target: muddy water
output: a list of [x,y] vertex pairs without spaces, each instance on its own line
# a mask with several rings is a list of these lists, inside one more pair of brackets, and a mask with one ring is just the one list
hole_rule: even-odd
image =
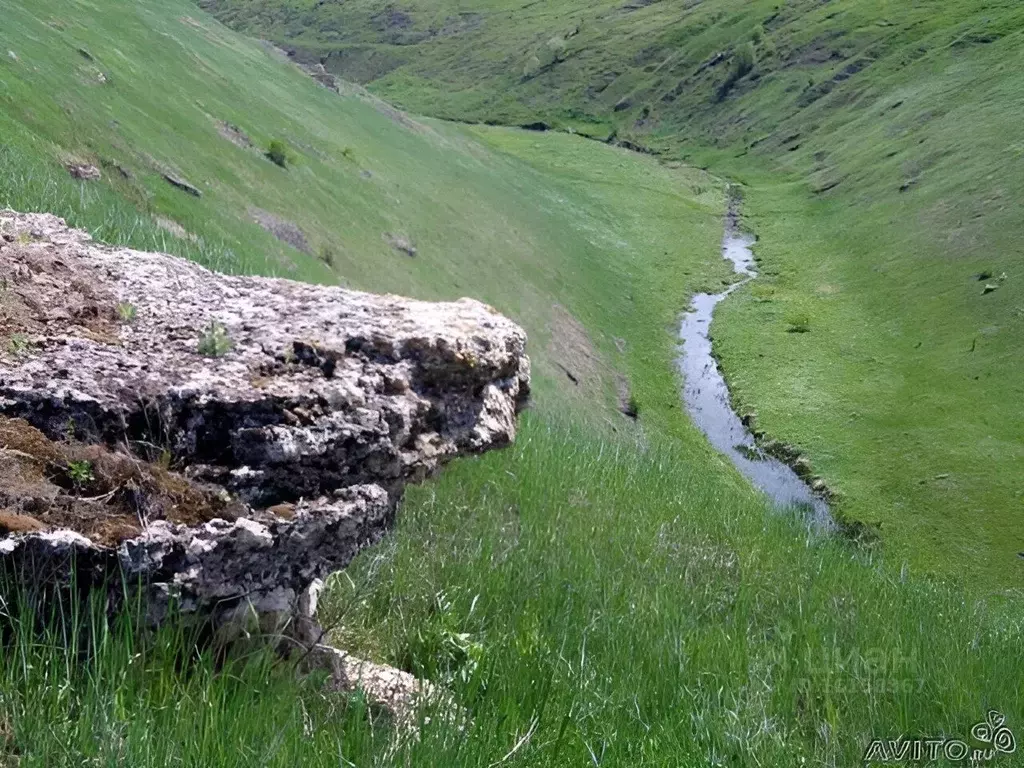
[[757,276],[756,267],[751,247],[755,238],[735,232],[730,225],[723,240],[722,255],[733,264],[735,272],[745,277],[718,294],[698,294],[693,298],[691,309],[683,315],[680,328],[681,354],[677,362],[685,380],[683,398],[690,416],[716,449],[727,456],[743,475],[773,500],[779,508],[796,508],[807,513],[815,524],[828,528],[832,526],[828,506],[789,466],[762,451],[731,406],[728,389],[714,357],[709,332],[715,306],[737,289]]

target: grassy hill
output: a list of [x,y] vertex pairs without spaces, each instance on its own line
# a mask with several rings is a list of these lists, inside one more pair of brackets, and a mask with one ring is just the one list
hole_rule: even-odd
[[774,0],[636,1],[410,0],[385,6],[365,0],[202,0],[224,21],[335,71],[412,110],[463,120],[545,125],[628,141],[704,166],[747,185],[747,223],[761,238],[757,251],[766,278],[724,304],[714,335],[736,400],[770,436],[797,447],[841,498],[841,514],[876,526],[893,556],[927,572],[959,575],[985,589],[1018,588],[1024,567],[1020,477],[1024,477],[1022,333],[1024,329],[1024,235],[1014,202],[1024,194],[1024,8],[1014,0],[937,2]]
[[[998,708],[1015,728],[1023,715],[1019,604],[988,600],[901,566],[900,558],[808,532],[798,521],[770,510],[680,414],[672,330],[689,294],[729,278],[718,252],[724,204],[723,184],[707,173],[568,135],[450,124],[407,115],[355,87],[340,95],[318,86],[274,50],[235,34],[185,0],[6,2],[0,32],[0,205],[58,213],[104,240],[175,252],[227,271],[267,273],[435,299],[471,295],[489,302],[527,326],[537,379],[536,403],[514,449],[459,463],[405,499],[395,535],[331,581],[322,618],[342,646],[443,683],[472,718],[463,731],[435,716],[418,739],[399,742],[359,697],[341,696],[265,663],[219,670],[210,658],[182,662],[180,628],[146,639],[96,621],[91,654],[64,647],[61,638],[15,632],[0,655],[0,765],[530,765],[850,765],[858,762],[870,740],[910,733],[965,735],[989,708]],[[729,373],[774,433],[796,428],[791,377],[748,352],[755,347],[775,365],[792,343],[807,342],[805,393],[821,392],[829,370],[824,328],[849,322],[857,286],[845,283],[845,250],[875,259],[879,234],[853,230],[835,243],[819,225],[837,226],[845,198],[809,203],[803,183],[776,174],[768,160],[731,159],[721,149],[707,157],[747,181],[748,220],[761,234],[766,280],[724,304],[722,336]],[[834,304],[813,305],[810,334],[787,335],[776,316],[819,282],[819,269],[835,270]],[[63,167],[72,163],[98,166],[102,180],[75,181]],[[883,470],[904,438],[886,431],[877,462]],[[1014,424],[1009,406],[987,414],[995,436]],[[274,140],[287,145],[284,168],[264,156]],[[617,412],[622,397],[636,398],[639,424]],[[871,320],[849,340],[872,349]],[[980,337],[974,355],[1003,340],[1001,332]],[[988,298],[1007,301],[1014,284],[1009,277]],[[854,478],[859,469],[835,460],[836,478]],[[195,185],[199,198],[167,182],[166,174]],[[863,413],[885,402],[884,391],[866,399]],[[894,322],[912,311],[889,305]],[[846,427],[853,443],[869,433]],[[993,451],[995,468],[1012,466]]]
[[[167,12],[148,4],[103,3],[87,13],[69,2],[37,7],[16,5],[6,12],[0,100],[1,204],[60,210],[102,238],[182,253],[223,270],[257,271],[437,299],[474,295],[520,320],[531,334],[541,405],[563,393],[578,402],[615,404],[618,386],[635,377],[640,391],[671,354],[672,339],[650,330],[670,325],[689,291],[726,272],[714,249],[720,234],[721,186],[699,170],[666,167],[567,137],[528,142],[502,131],[475,131],[414,119],[357,90],[343,97],[322,89],[275,54],[234,35],[184,2]],[[59,165],[90,162],[104,172],[100,182],[75,182]],[[264,156],[272,140],[284,141],[290,158],[283,169]],[[188,195],[162,178],[169,172],[196,185],[203,197]],[[668,274],[675,278],[657,302],[637,301]],[[661,373],[660,407],[677,404],[667,373]],[[549,348],[555,327],[571,349]],[[556,358],[582,382],[573,386]]]

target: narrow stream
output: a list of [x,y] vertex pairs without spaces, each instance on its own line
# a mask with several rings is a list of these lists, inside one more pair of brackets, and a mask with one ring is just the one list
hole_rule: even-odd
[[757,277],[754,258],[751,248],[756,238],[735,231],[730,218],[722,246],[723,256],[733,264],[736,273],[745,277],[717,295],[702,293],[693,297],[691,309],[683,315],[679,332],[682,343],[678,364],[684,379],[683,399],[690,416],[716,449],[727,456],[743,475],[768,496],[781,508],[794,508],[808,513],[812,522],[821,527],[832,528],[832,521],[827,504],[786,464],[762,451],[731,406],[728,389],[714,357],[709,332],[715,306],[741,286]]

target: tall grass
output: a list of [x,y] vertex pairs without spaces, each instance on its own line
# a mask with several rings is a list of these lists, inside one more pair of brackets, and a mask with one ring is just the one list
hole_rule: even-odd
[[514,449],[452,466],[439,481],[413,491],[403,506],[397,535],[332,580],[322,618],[345,648],[400,665],[446,686],[470,717],[461,729],[443,717],[424,719],[417,739],[394,732],[361,699],[327,691],[322,676],[298,679],[291,665],[261,652],[218,668],[209,654],[197,654],[181,624],[141,636],[129,619],[109,621],[98,610],[57,614],[48,633],[33,632],[26,617],[0,660],[0,740],[22,766],[155,765],[676,766],[857,765],[870,739],[912,734],[963,737],[988,709],[999,709],[1017,729],[1024,710],[1020,686],[1024,654],[1019,613],[969,601],[953,587],[903,578],[867,551],[815,534],[794,518],[771,512],[740,486],[729,487],[674,443],[640,443],[568,427],[531,415]]
[[212,269],[229,274],[245,271],[245,266],[227,245],[203,238],[190,239],[178,237],[159,227],[151,216],[146,215],[107,185],[78,182],[59,170],[54,163],[43,160],[40,155],[16,144],[0,140],[0,207],[25,212],[52,212],[66,219],[70,226],[85,229],[98,241],[137,249],[172,253],[197,262]]
[[97,598],[82,604],[52,599],[45,603],[31,597],[23,586],[5,580],[1,619],[6,644],[0,657],[0,766],[168,765],[239,766],[350,765],[376,752],[389,749],[392,740],[385,724],[372,725],[373,714],[362,697],[328,690],[322,675],[298,678],[293,667],[264,649],[217,664],[209,650],[198,651],[197,636],[184,621],[172,622],[155,632],[145,630],[138,604],[111,619]]
[[[27,766],[423,765],[428,766],[853,765],[872,737],[962,735],[992,707],[1020,728],[1022,647],[1019,605],[999,606],[971,600],[955,587],[911,577],[876,553],[817,536],[794,519],[773,513],[682,422],[668,360],[671,344],[662,330],[690,292],[720,269],[717,192],[678,198],[663,171],[618,154],[597,162],[594,145],[494,131],[413,130],[370,109],[323,93],[211,25],[195,33],[182,4],[63,4],[42,22],[22,11],[12,27],[25,69],[16,70],[25,99],[8,99],[0,123],[19,126],[0,154],[0,205],[57,212],[105,241],[174,252],[228,272],[274,269],[258,252],[274,244],[245,218],[251,202],[287,214],[328,242],[351,235],[335,252],[338,269],[360,286],[418,291],[427,296],[470,293],[516,310],[539,331],[553,301],[571,305],[596,337],[622,335],[644,411],[632,439],[596,427],[564,426],[549,403],[528,417],[514,449],[453,465],[438,481],[409,491],[395,536],[332,580],[322,615],[339,645],[430,678],[447,687],[472,718],[461,731],[443,717],[424,722],[419,739],[400,739],[357,698],[336,694],[266,654],[219,666],[177,625],[147,636],[127,617],[111,621],[100,611],[58,613],[41,634],[20,613],[0,661],[0,761]],[[154,153],[200,179],[219,179],[202,201],[171,199],[158,177],[134,191],[73,182],[54,165],[52,147],[24,138],[42,126],[68,143],[90,128],[90,141],[123,159]],[[106,92],[138,154],[114,145],[95,98],[59,112],[48,95],[56,83],[79,95],[55,35],[68,19],[125,54],[101,53],[115,77]],[[302,138],[304,161],[284,175],[262,157],[226,146],[197,104],[223,118],[241,115],[257,140],[278,134]],[[379,233],[411,224],[424,233],[424,258],[396,262]],[[149,214],[175,213],[200,239],[175,238],[158,228]],[[332,165],[331,153],[353,141],[372,174],[358,178],[350,157]],[[536,170],[484,150],[485,145],[529,160]],[[678,441],[652,434],[655,421],[669,423]],[[220,231],[239,249],[237,254],[203,233]],[[162,78],[159,105],[148,104],[153,77]],[[132,54],[146,86],[133,92]],[[284,102],[287,120],[266,104]]]
[[794,517],[777,515],[740,488],[731,487],[677,444],[652,439],[643,446],[530,417],[520,442],[509,452],[455,465],[434,486],[411,491],[395,538],[333,581],[324,615],[339,642],[449,684],[474,717],[466,739],[430,755],[434,765],[487,765],[519,745],[511,762],[523,765],[857,765],[871,737],[891,738],[908,733],[962,736],[992,707],[1021,723],[1021,620],[940,583],[910,580],[883,564],[876,553],[814,534]]

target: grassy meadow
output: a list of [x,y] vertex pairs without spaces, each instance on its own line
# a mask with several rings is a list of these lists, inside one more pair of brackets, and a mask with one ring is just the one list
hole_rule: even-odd
[[446,686],[469,717],[461,729],[427,710],[419,739],[395,734],[359,699],[325,691],[316,679],[295,682],[290,670],[261,657],[214,675],[209,658],[180,664],[181,633],[172,629],[145,643],[99,624],[100,647],[83,661],[52,640],[26,637],[0,661],[0,709],[7,748],[21,766],[137,765],[270,766],[561,766],[857,765],[871,739],[917,734],[963,738],[991,707],[1005,713],[1012,728],[1024,713],[1019,683],[1024,652],[1019,615],[967,599],[957,590],[894,573],[863,551],[809,533],[730,484],[676,440],[654,436],[643,446],[528,414],[518,443],[508,451],[454,464],[433,484],[410,490],[396,534],[331,580],[321,617],[341,646],[413,671]]
[[[728,275],[715,249],[721,232],[722,185],[703,172],[687,167],[673,168],[567,136],[525,137],[499,129],[484,131],[412,118],[355,89],[343,97],[320,87],[277,54],[227,30],[185,1],[168,4],[105,2],[86,7],[68,0],[45,5],[15,4],[6,11],[1,43],[15,55],[0,58],[0,205],[53,210],[105,240],[180,253],[224,271],[252,271],[437,300],[469,295],[490,303],[527,327],[541,394],[614,406],[620,375],[663,409],[678,404],[662,363],[671,353],[671,338],[663,335],[688,295],[705,283]],[[99,183],[76,183],[59,166],[70,160],[95,164],[105,174]],[[263,155],[273,140],[285,141],[291,160],[284,170]],[[203,197],[188,196],[161,178],[168,171],[197,185]],[[283,225],[288,244],[261,227],[257,220]],[[411,258],[392,244],[402,238],[417,252]],[[569,349],[550,349],[554,335],[568,338]],[[555,356],[581,381],[578,393]]]
[[[726,196],[721,180],[688,164],[667,163],[563,133],[458,125],[406,115],[353,86],[340,96],[315,84],[274,50],[232,32],[185,0],[55,0],[44,5],[5,2],[0,33],[0,206],[54,212],[106,241],[174,252],[225,271],[277,275],[431,299],[474,295],[521,322],[529,331],[537,394],[515,447],[454,464],[435,481],[408,490],[394,535],[330,580],[321,618],[337,645],[430,678],[448,689],[470,717],[461,729],[437,716],[423,723],[418,740],[397,734],[357,696],[334,693],[263,656],[219,670],[209,657],[181,661],[187,640],[175,626],[148,639],[91,617],[89,652],[67,647],[63,636],[16,631],[0,660],[0,765],[423,766],[857,765],[870,739],[913,734],[962,737],[993,707],[1017,729],[1024,713],[1019,601],[985,599],[957,582],[902,567],[902,555],[820,536],[770,508],[702,438],[681,412],[672,333],[689,295],[731,279],[718,251]],[[802,423],[793,399],[814,400],[793,387],[783,363],[792,350],[850,322],[856,270],[817,253],[876,254],[884,197],[875,219],[836,242],[810,225],[839,220],[841,201],[810,202],[803,184],[718,149],[703,155],[746,184],[747,221],[760,236],[764,278],[722,304],[720,341],[738,396],[772,433],[798,442],[855,511],[857,452],[832,464],[814,448],[833,444],[834,421]],[[808,304],[809,334],[779,334],[779,320],[819,284],[837,285],[835,304]],[[825,351],[803,354],[809,394],[834,375]],[[102,181],[76,182],[61,166],[74,160],[100,166]],[[286,142],[289,158],[284,169],[263,156],[273,140]],[[877,462],[886,474],[902,438],[894,429]],[[202,191],[198,199],[166,183],[164,172],[185,178]],[[866,331],[849,343],[870,356],[877,340]],[[885,398],[858,389],[866,416]],[[636,400],[638,423],[618,412],[624,396]],[[951,323],[976,311],[966,292]],[[992,412],[993,430],[1010,427],[1013,414]],[[928,350],[926,362],[944,372],[942,350]],[[414,258],[393,247],[399,237],[415,245]],[[1007,302],[1012,282],[985,297]],[[740,356],[755,345],[768,359]]]

